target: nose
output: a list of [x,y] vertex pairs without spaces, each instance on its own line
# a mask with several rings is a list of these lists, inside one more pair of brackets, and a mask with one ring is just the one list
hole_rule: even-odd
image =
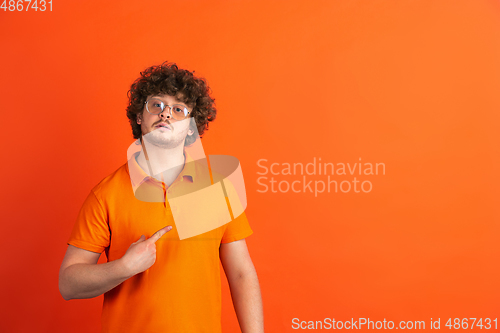
[[169,106],[166,106],[164,110],[160,113],[160,117],[162,118],[171,119],[170,110],[171,110]]

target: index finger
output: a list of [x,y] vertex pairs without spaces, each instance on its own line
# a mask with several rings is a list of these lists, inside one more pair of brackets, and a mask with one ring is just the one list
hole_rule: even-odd
[[160,239],[164,234],[172,229],[172,227],[171,226],[167,226],[163,228],[154,233],[147,241],[153,242],[154,243]]

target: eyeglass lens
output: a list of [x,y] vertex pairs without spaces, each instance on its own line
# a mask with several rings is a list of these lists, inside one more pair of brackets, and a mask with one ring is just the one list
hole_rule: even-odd
[[[169,109],[168,111],[169,106],[164,103],[160,100],[156,99],[152,99],[147,102],[147,108],[150,113],[154,115],[158,115],[159,114],[166,108],[165,112],[169,113]],[[188,113],[189,113],[187,107],[184,106],[179,104],[175,104],[173,105],[172,106],[172,117],[177,120],[181,120],[187,117]]]

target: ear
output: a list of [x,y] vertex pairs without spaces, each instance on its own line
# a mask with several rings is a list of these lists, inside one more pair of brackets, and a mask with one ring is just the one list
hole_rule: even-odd
[[141,115],[137,115],[137,121],[136,119],[137,124],[139,124],[140,125],[142,121],[142,119]]
[[188,131],[188,135],[190,136],[194,134],[194,130],[190,129]]

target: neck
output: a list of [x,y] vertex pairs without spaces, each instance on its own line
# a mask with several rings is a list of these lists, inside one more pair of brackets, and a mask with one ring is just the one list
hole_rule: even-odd
[[162,148],[151,144],[145,143],[143,138],[141,138],[142,150],[136,159],[138,164],[145,172],[151,176],[157,176],[156,179],[161,179],[160,172],[163,176],[164,182],[169,186],[170,186],[183,169],[185,161],[184,152],[184,146],[180,145],[172,148]]

